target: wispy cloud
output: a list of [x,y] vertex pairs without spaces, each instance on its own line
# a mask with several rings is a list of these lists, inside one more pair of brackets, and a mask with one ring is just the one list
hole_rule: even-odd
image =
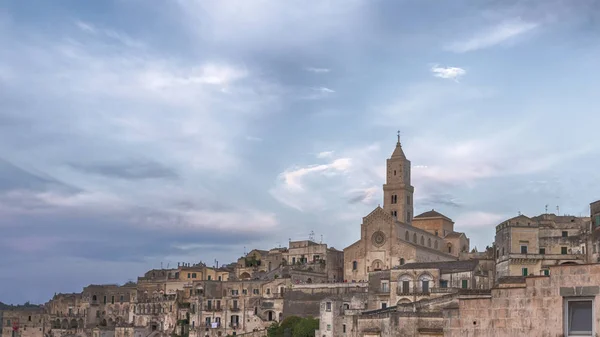
[[472,212],[466,212],[461,214],[455,219],[455,223],[462,228],[485,228],[491,230],[502,221],[508,217],[504,214],[501,214],[488,212],[478,211],[474,211]]
[[310,67],[306,67],[305,70],[310,72],[317,73],[329,73],[330,71],[330,69],[326,68],[320,68]]
[[466,72],[464,69],[456,67],[441,67],[437,65],[435,65],[431,67],[431,71],[433,74],[433,76],[445,79],[450,79],[455,81],[458,82],[458,79],[466,74]]
[[317,158],[328,158],[332,157],[332,156],[334,152],[332,151],[322,151],[317,154]]
[[538,24],[533,22],[527,22],[519,19],[517,20],[506,21],[482,33],[462,41],[457,41],[447,46],[448,50],[458,53],[463,53],[488,48],[503,43],[526,33],[538,27]]

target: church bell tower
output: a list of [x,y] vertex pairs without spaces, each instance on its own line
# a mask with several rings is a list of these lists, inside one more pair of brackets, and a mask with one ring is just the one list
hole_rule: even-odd
[[411,164],[403,152],[400,140],[400,133],[398,130],[398,139],[394,150],[391,156],[387,161],[387,165],[386,182],[383,186],[384,196],[383,209],[387,211],[399,221],[407,224],[411,224],[413,215],[413,200],[414,188],[411,184]]

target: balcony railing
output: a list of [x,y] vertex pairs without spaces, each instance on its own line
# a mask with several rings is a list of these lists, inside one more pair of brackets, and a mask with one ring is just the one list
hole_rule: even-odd
[[412,288],[407,291],[405,289],[399,288],[398,288],[396,293],[397,295],[406,296],[410,295],[411,296],[429,296],[431,292],[432,287],[427,291],[423,291],[423,289],[417,288]]
[[235,329],[239,327],[239,323],[235,322],[230,322],[229,324],[229,328],[230,327]]

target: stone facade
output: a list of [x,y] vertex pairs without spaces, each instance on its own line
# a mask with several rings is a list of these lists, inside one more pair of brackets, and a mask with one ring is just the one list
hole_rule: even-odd
[[[570,319],[577,320],[574,325],[583,329],[591,328],[589,332],[582,331],[581,336],[598,336],[600,324],[600,295],[600,264],[592,265],[568,265],[550,266],[550,276],[542,276],[526,277],[525,283],[507,288],[496,288],[491,291],[491,295],[479,298],[459,299],[457,307],[446,309],[445,315],[444,336],[541,336],[568,336],[568,323]],[[590,301],[574,303],[576,301]]]
[[548,274],[550,266],[568,263],[575,263],[579,264],[588,262],[587,250],[590,222],[588,217],[562,216],[557,216],[553,214],[544,214],[532,218],[522,215],[505,221],[496,227],[495,243],[497,258],[497,267],[496,274],[497,278],[508,276],[541,275]]

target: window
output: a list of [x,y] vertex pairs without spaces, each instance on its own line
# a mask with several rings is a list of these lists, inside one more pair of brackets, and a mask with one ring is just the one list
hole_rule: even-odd
[[329,324],[327,324],[327,331],[331,331],[331,325]]
[[267,288],[266,293],[268,295],[271,293],[270,288]]
[[237,309],[238,307],[238,302],[237,300],[233,300],[233,309]]
[[392,204],[396,204],[397,202],[397,195],[392,195],[391,198],[391,202]]
[[188,279],[191,278],[191,273],[188,273],[187,276]]
[[222,281],[222,276],[218,276],[218,281]]
[[450,243],[448,243],[448,253],[452,254],[450,253],[452,253],[452,244]]
[[326,311],[329,312],[331,311],[331,302],[326,302]]
[[440,288],[447,288],[448,286],[448,281],[446,280],[440,280]]
[[543,275],[548,276],[549,276],[549,269],[545,269],[544,271],[543,269]]
[[209,326],[210,328],[211,324],[211,317],[207,317],[206,316],[205,321],[206,326]]
[[468,287],[468,280],[462,280],[462,287],[463,289],[467,289]]
[[395,169],[393,172],[394,176],[395,176],[397,171]]
[[528,249],[527,245],[521,245],[521,254],[528,254]]
[[544,255],[545,253],[545,248],[540,248],[539,250],[539,254]]
[[207,278],[207,280],[211,280],[212,279],[211,275],[208,275]]
[[292,259],[292,264],[296,264],[296,259],[294,256]]
[[428,238],[428,247],[431,248],[431,238]]
[[112,297],[111,295],[111,304],[114,304],[115,300],[114,294]]
[[392,211],[391,214],[393,217],[397,217],[397,211]]
[[568,231],[562,231],[562,237],[566,237],[564,238],[568,237]]
[[562,255],[566,255],[567,253],[567,247],[561,247],[561,253]]
[[415,232],[413,235],[413,242],[416,243],[417,243],[417,235]]
[[32,322],[31,321],[31,316],[28,316],[28,321]]
[[420,243],[423,247],[425,245],[425,241],[423,236],[421,236]]
[[426,281],[422,281],[422,292],[425,293],[429,293],[429,281],[425,280]]
[[124,299],[124,297],[122,294],[120,297],[120,303],[123,303]]
[[404,265],[405,263],[405,259],[404,258],[400,258],[400,265]]
[[564,311],[565,315],[564,319],[565,329],[565,336],[592,336],[593,332],[593,299],[577,299],[567,299],[565,305],[566,307]]
[[383,302],[385,303],[381,303],[381,309],[386,309],[387,307],[387,303]]
[[598,227],[600,226],[600,215],[596,215],[595,218],[595,226]]
[[216,306],[217,310],[220,310],[221,306],[221,301],[219,300],[216,301]]
[[407,211],[407,214],[406,221],[409,222],[411,221],[411,212],[409,211]]
[[246,295],[247,293],[247,289],[243,289],[242,291],[243,295]]
[[410,284],[409,281],[402,281],[402,293],[404,294],[408,294],[409,292],[409,288]]
[[213,301],[209,300],[207,302],[207,310],[211,310],[212,308],[212,302]]
[[522,276],[528,276],[528,268],[522,268]]
[[381,284],[381,292],[389,292],[389,283],[387,281],[383,281]]
[[411,203],[411,198],[408,194],[407,198],[406,196],[407,204],[408,205],[412,204]]
[[352,264],[352,268],[353,270],[357,270],[357,261],[353,261]]
[[196,279],[195,278],[197,277],[197,274],[196,273],[192,273],[192,278]]
[[346,324],[343,324],[342,329],[344,334],[345,332],[346,334]]
[[106,304],[107,302],[107,296],[104,296],[103,299],[103,303]]

